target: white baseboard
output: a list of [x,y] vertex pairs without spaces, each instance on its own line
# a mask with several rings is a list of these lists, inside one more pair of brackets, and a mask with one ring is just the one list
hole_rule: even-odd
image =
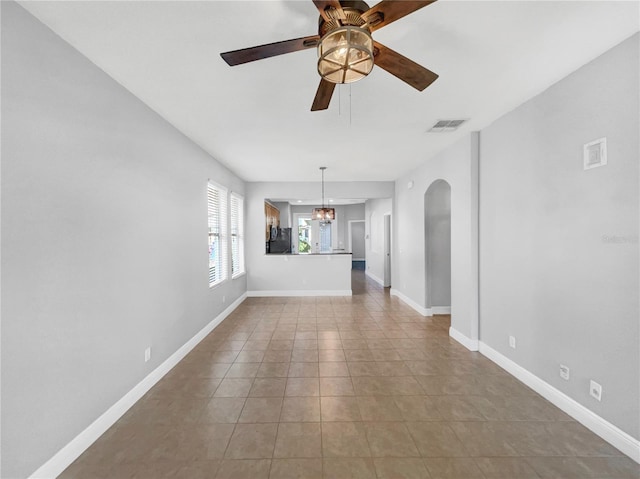
[[247,291],[247,297],[295,297],[318,296],[352,296],[352,290],[347,290],[269,290]]
[[352,256],[352,261],[364,261],[367,259],[363,258],[353,258]]
[[381,286],[384,287],[384,280],[381,279],[372,273],[368,270],[365,270],[365,272],[366,276],[373,280]]
[[29,479],[52,479],[57,477],[118,420],[168,372],[177,364],[202,340],[232,312],[245,300],[248,294],[245,293],[235,301],[154,370],[134,387],[112,406],[31,475]]
[[390,295],[398,297],[402,301],[419,313],[424,316],[430,316],[433,314],[429,308],[425,308],[421,306],[417,303],[402,293],[395,289],[391,288]]
[[596,414],[584,406],[506,357],[483,342],[479,342],[479,351],[488,358],[504,369],[586,427],[636,462],[640,463],[640,440],[636,439]]
[[471,339],[461,333],[452,327],[449,327],[449,333],[450,337],[458,342],[471,351],[479,351],[479,341]]
[[433,306],[429,309],[431,309],[432,314],[436,315],[443,314],[451,314],[451,306]]

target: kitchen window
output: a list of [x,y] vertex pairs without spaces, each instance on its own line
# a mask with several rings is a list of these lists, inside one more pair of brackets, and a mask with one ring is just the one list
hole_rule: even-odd
[[311,253],[311,225],[312,221],[310,216],[298,216],[298,253],[302,254],[306,254]]
[[243,207],[243,197],[233,193],[231,195],[231,206],[230,210],[231,218],[231,270],[232,278],[239,276],[245,272],[244,259],[244,254]]
[[311,215],[297,214],[294,219],[297,223],[298,234],[297,237],[298,254],[321,253],[332,253],[332,222],[328,221],[322,221],[312,218]]
[[208,233],[209,255],[209,286],[212,287],[223,282],[227,277],[227,190],[219,185],[208,183],[207,193],[208,209]]

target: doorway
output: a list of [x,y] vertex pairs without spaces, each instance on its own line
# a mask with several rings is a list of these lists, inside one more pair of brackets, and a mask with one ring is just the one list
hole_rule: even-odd
[[352,254],[352,269],[365,270],[366,260],[365,237],[365,220],[350,220],[348,223],[348,240],[349,250]]
[[451,186],[444,180],[436,180],[430,185],[425,194],[425,263],[426,307],[434,314],[451,314]]

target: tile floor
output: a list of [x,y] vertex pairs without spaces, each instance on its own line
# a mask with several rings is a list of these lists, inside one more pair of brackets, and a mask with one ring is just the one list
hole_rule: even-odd
[[187,479],[388,478],[497,478],[514,479],[537,478],[590,478],[627,479],[640,477],[640,467],[478,353],[469,352],[448,337],[449,316],[422,317],[365,277],[363,271],[354,271],[352,298],[249,298],[59,477],[66,479],[183,478]]

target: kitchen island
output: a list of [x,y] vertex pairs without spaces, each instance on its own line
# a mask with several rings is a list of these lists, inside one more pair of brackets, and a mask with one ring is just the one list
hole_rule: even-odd
[[252,268],[247,292],[248,296],[351,296],[351,277],[352,257],[350,253],[338,252],[340,253],[284,254],[265,254],[264,259],[258,267]]

